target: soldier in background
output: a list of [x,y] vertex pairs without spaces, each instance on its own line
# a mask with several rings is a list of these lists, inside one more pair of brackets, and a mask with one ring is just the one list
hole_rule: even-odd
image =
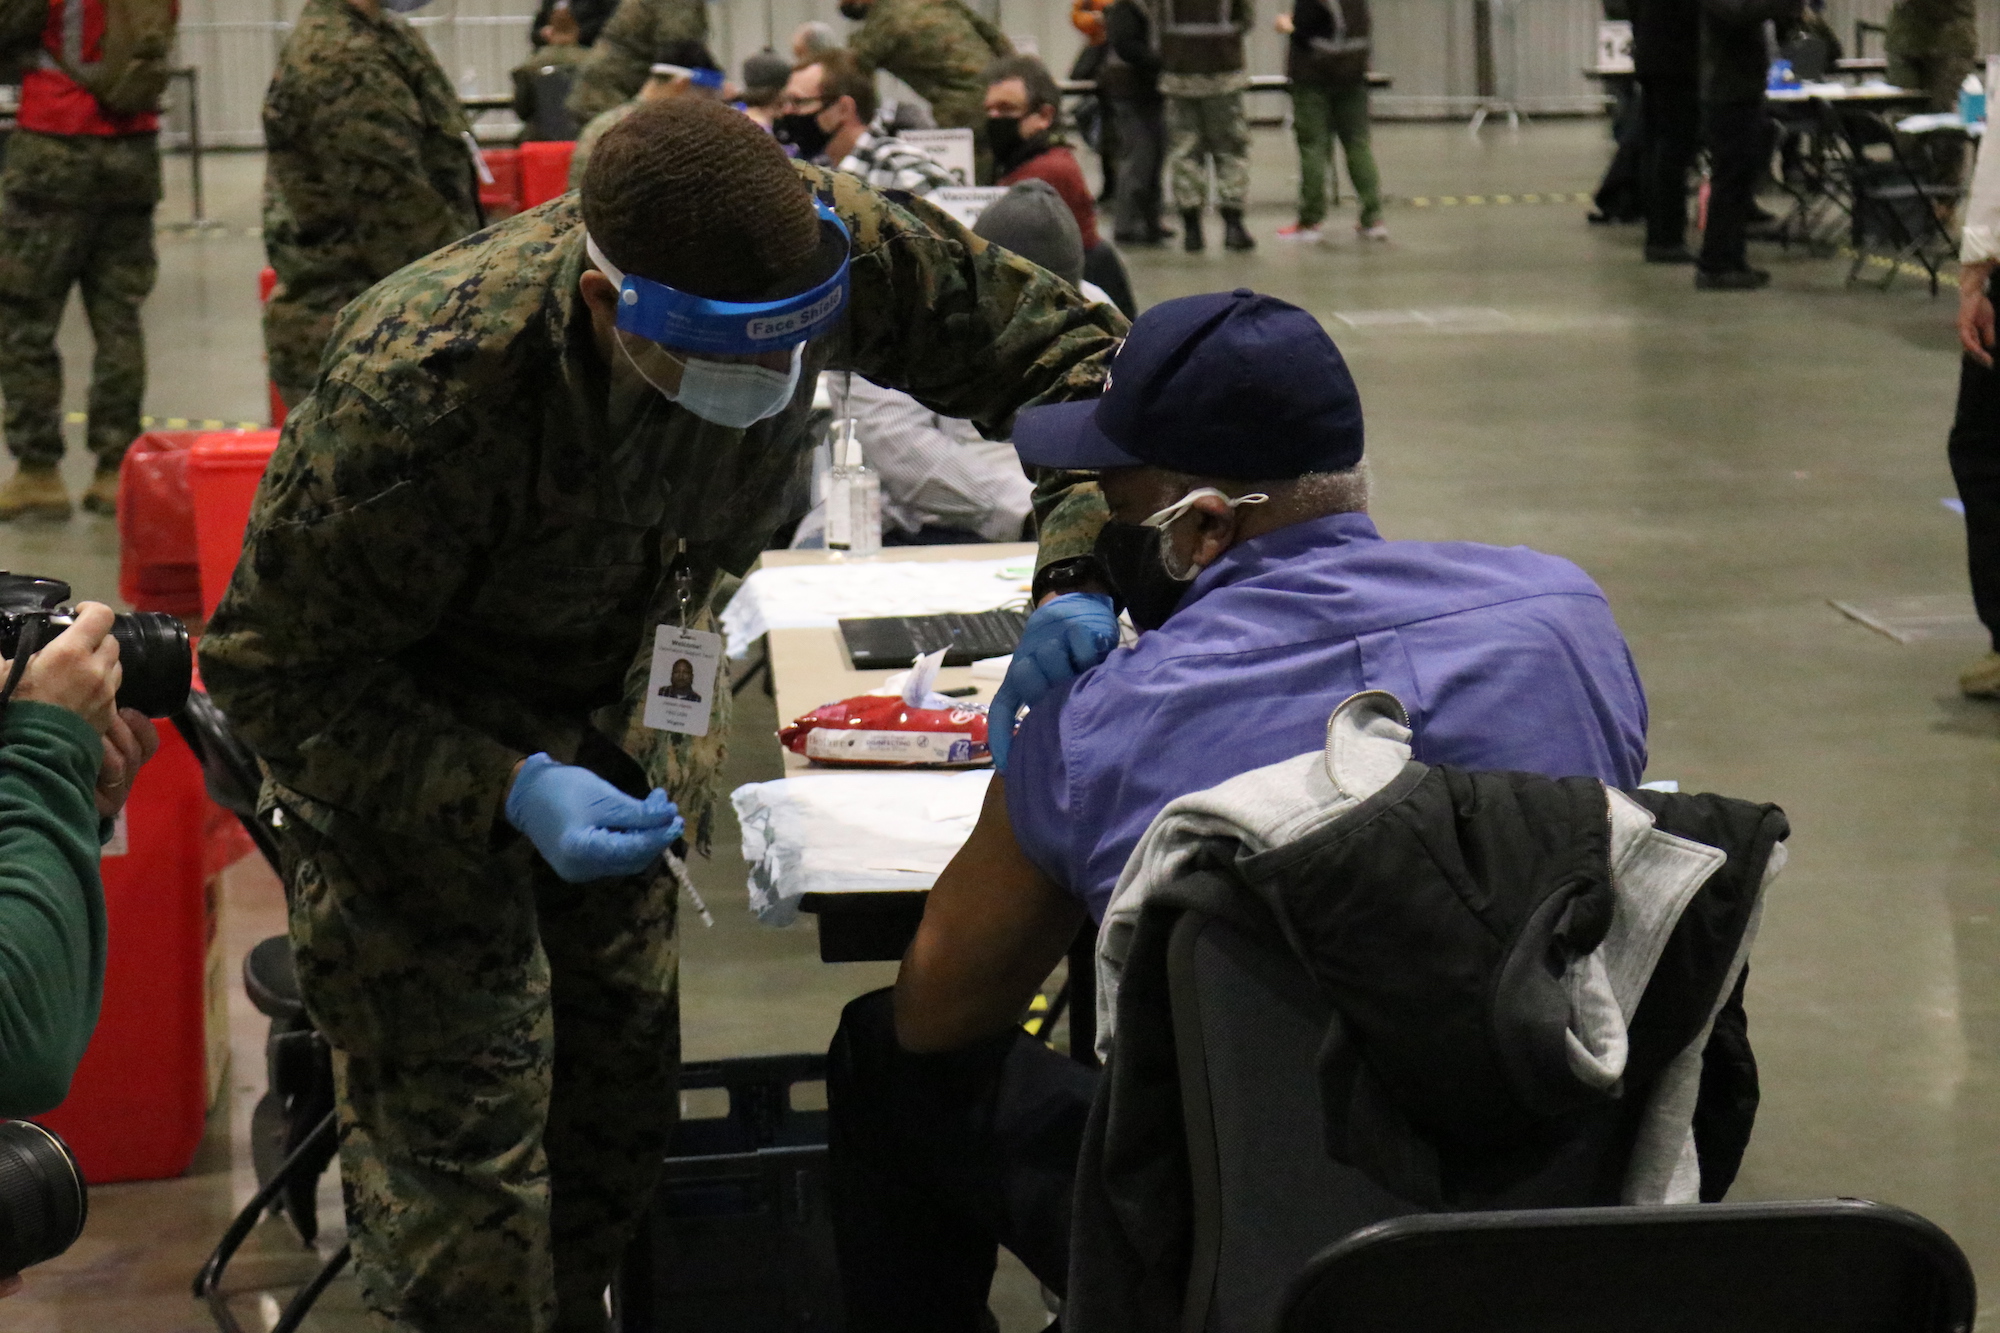
[[578,133],[570,159],[567,185],[570,190],[580,189],[590,157],[602,136],[643,104],[687,96],[721,99],[725,90],[720,67],[704,42],[679,38],[666,44],[657,54],[647,79],[635,96],[597,115]]
[[[788,161],[772,137],[722,103],[686,97],[640,107],[599,143],[582,189],[412,264],[343,311],[324,375],[288,423],[258,492],[238,569],[201,645],[203,680],[271,774],[263,793],[295,892],[290,931],[305,1005],[334,1048],[349,1232],[365,1302],[388,1326],[420,1333],[585,1333],[606,1328],[603,1291],[652,1194],[675,1115],[679,1046],[674,883],[659,857],[685,827],[699,848],[721,800],[727,682],[696,680],[717,709],[702,737],[642,725],[656,627],[711,631],[718,583],[747,569],[798,501],[816,376],[847,368],[1000,434],[1021,406],[1095,393],[1126,326],[1122,318],[919,203],[901,204],[847,176]],[[1089,535],[1070,525],[1065,555],[1087,552]],[[749,319],[718,302],[765,305]]]
[[265,309],[264,332],[272,379],[288,408],[299,404],[313,385],[327,340],[342,307],[389,274],[478,228],[481,222],[470,127],[454,90],[425,41],[400,16],[383,12],[378,0],[307,0],[280,54],[263,108],[267,155],[264,200],[264,240],[279,283]]
[[848,49],[865,72],[884,70],[902,80],[930,104],[936,126],[973,129],[979,184],[992,181],[992,157],[986,138],[983,71],[994,59],[1013,54],[1012,43],[994,26],[960,0],[841,0],[840,13],[862,25],[849,38]]
[[1249,138],[1242,97],[1248,85],[1243,36],[1252,19],[1250,0],[1164,0],[1158,45],[1161,61],[1159,88],[1165,97],[1173,196],[1183,222],[1183,247],[1189,254],[1204,250],[1202,216],[1208,194],[1208,168],[1214,165],[1216,206],[1225,226],[1224,247],[1234,251],[1248,251],[1256,245],[1242,222],[1247,195]]
[[600,32],[589,59],[581,66],[567,104],[578,125],[587,125],[594,117],[635,96],[647,80],[658,51],[676,40],[706,42],[709,34],[706,5],[700,0],[622,0]]
[[1939,113],[1956,110],[1959,89],[1965,77],[1979,67],[1979,43],[1974,0],[1897,0],[1888,17],[1885,47],[1889,62],[1887,77],[1895,86],[1925,90],[1930,95],[1930,110]]
[[94,513],[115,514],[119,464],[138,432],[146,382],[145,348],[140,313],[157,275],[152,214],[162,194],[157,129],[176,12],[172,0],[134,0],[132,45],[115,53],[106,51],[104,0],[49,0],[37,62],[24,76],[16,130],[9,136],[0,183],[0,396],[5,398],[5,435],[18,469],[0,489],[0,518],[68,519],[72,504],[57,469],[66,449],[62,431],[62,362],[55,343],[70,290],[78,288],[95,343],[86,437],[97,471],[81,502]]

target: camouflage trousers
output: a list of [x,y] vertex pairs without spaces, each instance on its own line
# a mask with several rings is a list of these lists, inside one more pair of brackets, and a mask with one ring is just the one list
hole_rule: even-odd
[[296,407],[311,391],[316,382],[320,361],[340,311],[361,289],[291,293],[282,282],[263,307],[263,333],[270,377],[287,408]]
[[1220,208],[1241,209],[1247,197],[1249,137],[1241,92],[1232,92],[1209,97],[1166,97],[1166,116],[1169,138],[1168,154],[1175,207],[1181,211],[1201,210],[1207,201],[1207,165],[1214,163],[1216,202]]
[[9,193],[0,198],[0,395],[5,397],[5,442],[15,458],[28,465],[55,465],[66,451],[62,431],[63,366],[55,342],[71,289],[79,289],[95,345],[88,404],[87,441],[100,469],[115,468],[138,433],[146,380],[145,348],[140,313],[157,275],[152,208],[82,208],[46,203]]
[[664,875],[570,885],[558,880],[523,838],[482,857],[338,825],[332,838],[293,819],[283,832],[287,876],[294,887],[291,930],[301,989],[313,1020],[334,1046],[345,1211],[364,1300],[383,1328],[414,1333],[605,1333],[604,1290],[652,1195],[677,1112],[679,1042],[675,883]]

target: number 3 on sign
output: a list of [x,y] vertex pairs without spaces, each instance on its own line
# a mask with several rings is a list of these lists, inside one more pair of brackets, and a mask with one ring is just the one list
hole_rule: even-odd
[[713,706],[713,694],[718,685],[723,640],[718,634],[663,625],[657,627],[643,717],[645,727],[699,737],[707,734]]

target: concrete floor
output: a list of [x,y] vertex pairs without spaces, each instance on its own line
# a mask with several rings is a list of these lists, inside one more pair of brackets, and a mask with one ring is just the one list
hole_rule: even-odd
[[[1527,543],[1576,559],[1606,587],[1629,637],[1652,702],[1652,777],[1782,804],[1794,820],[1793,862],[1770,899],[1753,966],[1748,1009],[1765,1081],[1763,1110],[1735,1198],[1867,1195],[1920,1210],[1953,1232],[1991,1292],[2000,1284],[2000,708],[1960,700],[1952,676],[1982,645],[1967,633],[1901,644],[1843,617],[1828,601],[1963,594],[1962,543],[1943,452],[1956,378],[1951,302],[1905,279],[1889,292],[1844,288],[1845,263],[1762,252],[1777,278],[1764,294],[1695,294],[1687,270],[1644,267],[1634,231],[1587,228],[1576,202],[1391,207],[1392,243],[1362,248],[1337,215],[1324,247],[1282,247],[1269,233],[1289,216],[1292,166],[1284,139],[1259,131],[1252,218],[1263,244],[1254,256],[1129,255],[1143,300],[1251,284],[1314,310],[1349,356],[1367,408],[1380,524],[1389,535]],[[236,997],[234,1095],[187,1178],[96,1190],[89,1233],[69,1255],[31,1273],[27,1293],[0,1306],[0,1328],[28,1333],[202,1330],[209,1325],[185,1285],[231,1209],[252,1191],[242,1133],[261,1078],[262,1022]],[[262,416],[255,289],[258,158],[234,155],[209,161],[209,208],[224,230],[162,236],[162,283],[147,312],[154,363],[148,410],[160,416],[250,421]],[[763,931],[740,912],[742,864],[728,846],[697,872],[720,921],[685,940],[686,1046],[690,1058],[822,1047],[844,999],[888,980],[888,966],[820,966],[809,930]],[[1387,188],[1402,199],[1568,193],[1590,189],[1609,151],[1600,122],[1552,121],[1473,139],[1455,125],[1381,125],[1376,140]],[[100,598],[116,592],[112,525],[81,517],[64,527],[0,528],[0,567],[58,574]],[[263,1327],[312,1262],[280,1226],[266,1226],[239,1261],[237,1310],[251,1327]],[[277,885],[257,866],[230,873],[228,932],[237,951],[280,927]],[[1044,1324],[1032,1282],[1010,1264],[994,1292],[1006,1333],[1029,1333]],[[740,782],[777,773],[760,698],[744,718],[733,761]],[[338,1283],[309,1328],[360,1329],[352,1288]],[[79,366],[88,338],[72,327],[64,344]],[[160,215],[186,216],[184,191]]]

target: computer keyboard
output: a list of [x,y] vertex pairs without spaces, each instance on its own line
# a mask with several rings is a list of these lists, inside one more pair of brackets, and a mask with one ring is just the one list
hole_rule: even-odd
[[910,666],[917,658],[941,648],[948,650],[944,665],[961,666],[980,660],[1012,654],[1028,618],[1026,611],[1001,609],[986,612],[841,620],[840,627],[855,668],[870,669]]

